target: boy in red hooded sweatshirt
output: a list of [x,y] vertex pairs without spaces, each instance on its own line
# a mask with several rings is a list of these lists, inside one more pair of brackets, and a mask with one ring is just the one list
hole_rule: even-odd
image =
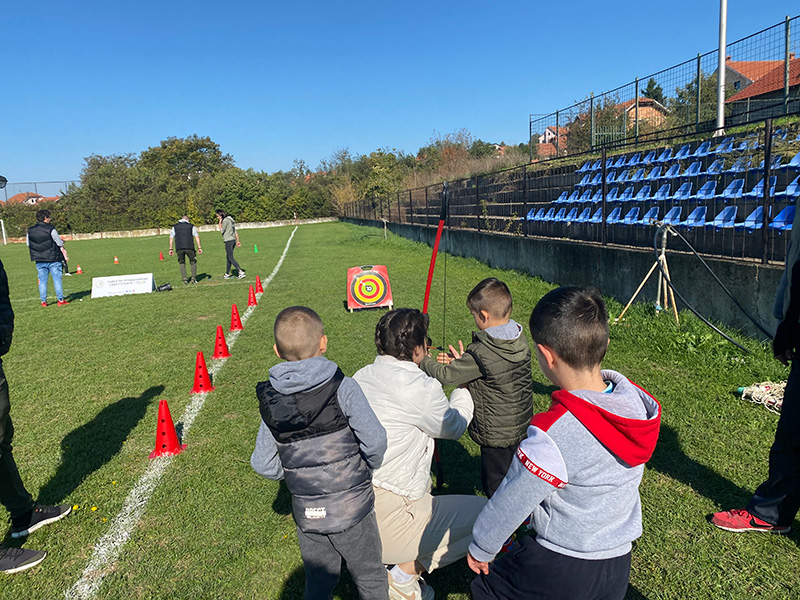
[[[546,377],[560,389],[553,393],[550,410],[535,415],[505,479],[480,514],[474,526],[467,563],[479,575],[472,583],[473,599],[518,599],[548,597],[594,600],[623,600],[628,586],[632,542],[642,534],[641,505],[638,489],[646,462],[655,448],[660,424],[660,406],[654,398],[617,372],[600,369],[608,344],[608,316],[601,294],[594,288],[561,287],[546,294],[531,312],[530,326],[539,365]],[[524,537],[511,551],[489,566],[503,543],[530,514],[536,535]]]

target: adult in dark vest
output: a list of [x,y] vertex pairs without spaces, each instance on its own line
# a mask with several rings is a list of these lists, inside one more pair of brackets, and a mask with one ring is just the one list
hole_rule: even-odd
[[[197,228],[189,222],[188,215],[183,215],[179,221],[172,228],[169,243],[169,256],[173,255],[173,245],[177,253],[177,257],[182,278],[184,284],[192,283],[196,284],[197,265],[194,239],[197,243],[197,254],[202,254],[202,249],[200,244],[200,240]],[[187,257],[189,258],[191,273],[191,279],[188,279],[185,265],[185,261]]]
[[52,276],[58,307],[68,304],[63,295],[62,276],[62,261],[68,261],[68,256],[63,241],[58,234],[54,226],[50,223],[51,217],[50,212],[44,208],[36,212],[37,223],[28,229],[26,241],[29,248],[31,260],[35,262],[38,274],[40,300],[43,307],[47,307],[47,298],[48,276]]
[[[22,482],[12,451],[12,444],[14,429],[10,415],[10,403],[8,386],[0,358],[0,502],[10,514],[12,526],[11,531],[11,538],[23,537],[46,524],[51,523],[64,517],[71,511],[71,506],[66,504],[61,506],[45,506],[36,504]],[[14,313],[10,303],[8,280],[1,261],[0,264],[0,357],[8,352],[12,341],[14,325]],[[10,547],[0,547],[0,572],[11,573],[23,571],[40,563],[45,557],[45,552],[31,549]]]

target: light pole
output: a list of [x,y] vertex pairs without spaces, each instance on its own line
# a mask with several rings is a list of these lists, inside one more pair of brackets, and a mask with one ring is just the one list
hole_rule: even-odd
[[719,35],[718,63],[717,112],[716,129],[715,136],[724,135],[725,115],[725,86],[726,64],[726,41],[727,19],[727,0],[720,0]]

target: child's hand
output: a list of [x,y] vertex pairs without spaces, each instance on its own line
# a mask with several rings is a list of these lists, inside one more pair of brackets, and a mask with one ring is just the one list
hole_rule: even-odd
[[471,570],[477,574],[483,573],[488,575],[489,571],[489,563],[477,561],[472,555],[468,553],[467,557],[468,565]]
[[441,364],[448,365],[452,362],[453,358],[453,356],[448,353],[442,352],[440,352],[437,357],[437,362]]
[[459,341],[459,346],[460,350],[456,350],[451,344],[449,347],[451,356],[456,359],[461,358],[465,351],[463,343],[460,339]]

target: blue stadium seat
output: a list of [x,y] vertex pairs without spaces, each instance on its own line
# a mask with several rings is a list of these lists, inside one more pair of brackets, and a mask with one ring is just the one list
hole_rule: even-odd
[[577,202],[582,203],[589,202],[591,198],[592,194],[592,191],[590,189],[583,192],[583,193],[577,201]]
[[602,163],[601,159],[597,159],[592,165],[590,169],[591,172],[595,172],[602,169]]
[[618,169],[623,168],[625,167],[627,160],[625,155],[620,155],[614,163],[614,168]]
[[578,216],[578,209],[577,207],[573,207],[568,213],[564,220],[566,222],[570,223],[576,221]]
[[755,210],[748,215],[743,223],[734,224],[734,228],[738,231],[743,229],[752,234],[755,230],[763,228],[763,206],[757,206]]
[[750,164],[750,160],[743,158],[738,158],[730,168],[725,170],[725,173],[744,173],[749,168]]
[[617,175],[617,171],[608,171],[606,175],[606,183],[609,184],[616,182]]
[[614,224],[618,223],[621,219],[621,215],[622,209],[621,207],[615,207],[607,217],[605,221],[609,224]]
[[557,199],[552,202],[554,203],[567,203],[568,201],[568,193],[569,192],[565,191],[561,193]]
[[607,159],[606,164],[606,171],[610,170],[610,169],[614,168],[615,159],[612,157]]
[[634,197],[633,200],[639,202],[648,200],[650,192],[650,185],[644,185]]
[[690,144],[686,144],[681,147],[679,151],[671,158],[671,161],[679,161],[684,159],[688,157],[690,152]]
[[787,186],[785,190],[777,192],[772,196],[777,200],[782,199],[792,200],[800,196],[800,176],[798,176]]
[[716,196],[717,199],[722,199],[726,202],[740,198],[741,198],[743,193],[744,179],[742,178],[732,180],[730,184],[724,189],[722,193]]
[[687,200],[691,197],[692,189],[692,182],[685,182],[680,186],[670,198],[671,201],[675,202]]
[[590,159],[589,161],[585,162],[580,168],[576,170],[576,173],[583,173],[587,172],[591,170],[592,162]]
[[631,176],[630,181],[632,183],[636,183],[640,182],[645,179],[645,170],[644,168],[640,168]]
[[735,149],[738,151],[744,151],[758,148],[758,139],[757,134],[753,133],[748,135]]
[[578,190],[574,190],[569,196],[565,202],[566,203],[571,203],[579,201],[580,193]]
[[591,217],[591,209],[587,206],[581,213],[574,222],[580,223],[584,223],[588,221]]
[[705,200],[713,200],[716,195],[716,180],[709,180],[698,190],[697,194],[690,196],[690,200],[702,201]]
[[645,165],[649,165],[653,163],[656,159],[656,151],[652,150],[645,155],[646,156],[642,159],[642,163]]
[[667,183],[662,185],[650,200],[659,201],[667,200],[670,194],[671,185]]
[[800,170],[800,151],[786,164],[779,165],[782,171],[795,170]]
[[566,208],[562,208],[557,211],[557,212],[555,216],[552,220],[554,221],[552,222],[561,222],[565,221],[566,214],[567,210]]
[[681,210],[682,210],[680,206],[677,206],[670,209],[666,214],[662,222],[665,224],[670,224],[674,225],[678,224],[680,220]]
[[671,179],[679,177],[680,172],[680,163],[675,163],[658,179],[663,180]]
[[585,187],[589,185],[593,177],[589,174],[585,174],[582,178],[575,186],[576,188],[580,188]]
[[529,221],[541,221],[544,217],[546,212],[546,208],[541,208],[537,210],[533,207],[529,212],[526,219]]
[[710,151],[711,141],[707,140],[702,143],[695,151],[695,152],[689,155],[688,158],[703,158],[709,155]]
[[545,215],[541,220],[543,222],[550,222],[554,220],[555,216],[555,208],[550,208]]
[[640,209],[637,207],[633,207],[627,213],[622,221],[622,225],[635,225],[637,221]]
[[619,188],[617,187],[612,188],[607,194],[606,198],[606,202],[611,202],[616,201],[619,194]]
[[662,164],[670,161],[672,157],[672,148],[667,148],[653,161],[657,164]]
[[724,172],[724,159],[717,159],[711,163],[706,171],[702,171],[697,175],[702,176],[715,176],[720,174]]
[[707,212],[707,207],[703,206],[700,206],[696,208],[688,215],[686,220],[678,222],[677,226],[681,228],[685,228],[704,227],[706,224],[705,220]]
[[655,166],[647,176],[646,180],[654,184],[660,177],[662,170],[662,166]]
[[627,170],[622,171],[617,178],[617,183],[625,183],[629,182],[630,178],[630,170],[626,169]]
[[702,165],[701,161],[696,161],[692,163],[680,177],[683,178],[690,178],[698,176]]
[[641,226],[645,226],[650,225],[658,219],[659,207],[652,207],[645,213],[641,220],[637,221],[635,225]]
[[594,187],[594,186],[601,185],[602,183],[602,171],[597,173],[596,173],[590,182],[590,185]]
[[795,211],[795,205],[789,205],[779,212],[775,218],[768,226],[769,228],[777,230],[781,232],[792,228]]
[[727,137],[720,143],[714,151],[715,155],[725,154],[729,153],[733,151],[734,139],[733,137]]
[[594,224],[600,224],[602,221],[602,208],[598,208],[591,218],[588,222]]
[[706,229],[710,229],[712,228],[716,231],[726,228],[734,228],[737,211],[737,206],[727,206],[721,210],[719,214],[713,220],[706,224]]
[[[744,193],[743,196],[745,198],[762,198],[764,195],[764,179],[762,179],[749,191]],[[770,196],[773,197],[775,193],[775,189],[777,180],[777,176],[770,176]]]
[[632,167],[637,166],[642,163],[641,152],[636,152],[638,153],[633,154],[626,164],[627,167]]
[[602,188],[599,188],[590,199],[590,202],[594,203],[601,202],[602,200],[602,195],[603,193]]
[[[770,169],[774,171],[780,169],[782,156],[778,154],[773,156],[770,161]],[[766,161],[762,160],[758,167],[751,169],[759,172],[765,170],[765,162]]]
[[634,192],[634,186],[628,186],[619,197],[617,201],[625,202],[633,200]]

